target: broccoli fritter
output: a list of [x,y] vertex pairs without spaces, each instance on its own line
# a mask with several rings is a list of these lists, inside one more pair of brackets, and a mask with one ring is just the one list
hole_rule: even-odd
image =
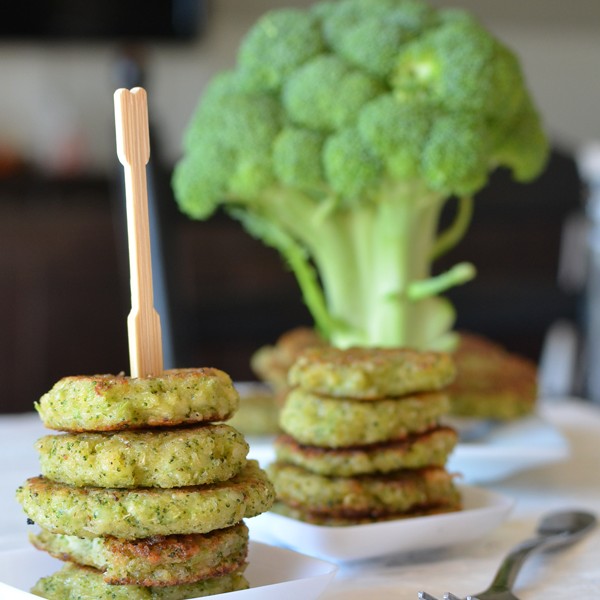
[[131,378],[121,375],[69,376],[58,381],[51,390],[42,396],[36,407],[46,427],[63,431],[109,431],[225,420],[232,416],[238,406],[239,397],[229,376],[221,370],[211,368],[169,370],[156,377]]
[[184,600],[190,598],[197,598],[246,589],[250,586],[241,571],[194,583],[174,586],[146,587],[135,585],[112,585],[104,582],[102,573],[92,568],[79,566],[68,562],[62,569],[51,575],[40,579],[32,589],[32,593],[48,600],[80,600],[84,598],[92,598],[96,600]]
[[447,390],[450,401],[450,414],[454,416],[492,419],[507,421],[529,415],[534,412],[538,393],[536,365],[528,359],[508,351],[498,344],[484,337],[470,333],[461,332],[459,345],[453,355],[457,368],[457,377]]
[[280,416],[280,423],[283,431],[293,437],[302,444],[334,448],[372,444],[398,439],[412,433],[424,432],[437,424],[439,419],[448,412],[449,405],[447,396],[439,392],[416,394],[399,398],[375,400],[367,402],[320,396],[306,392],[298,388],[290,392]]
[[111,433],[86,433],[51,435],[39,439],[36,444],[39,455],[42,475],[51,480],[77,486],[132,488],[137,487],[155,487],[166,488],[201,485],[227,480],[236,475],[245,464],[249,447],[242,434],[231,426],[220,423],[185,428],[119,432]]
[[288,371],[298,357],[305,349],[315,346],[321,346],[326,343],[313,328],[305,327],[297,327],[284,333],[277,339],[275,344],[262,346],[252,355],[250,364],[253,371],[261,380],[270,384],[276,392],[288,389]]
[[278,500],[293,508],[335,518],[339,517],[352,519],[369,517],[378,518],[437,505],[459,505],[459,493],[453,482],[453,477],[445,469],[437,467],[428,467],[421,469],[407,469],[381,475],[370,475],[351,477],[328,477],[316,474],[299,467],[284,463],[275,462],[268,466],[268,474],[275,486]]
[[377,444],[336,449],[302,445],[289,436],[285,435],[279,436],[275,442],[275,450],[277,461],[298,466],[320,475],[343,477],[349,477],[373,473],[386,473],[402,469],[419,468],[427,466],[444,466],[449,455],[457,443],[457,433],[449,427],[438,427],[421,434],[412,434],[403,439]]
[[455,376],[455,367],[448,353],[426,352],[403,348],[362,348],[356,347],[345,350],[328,346],[309,348],[301,354],[289,371],[289,383],[311,392],[329,396],[368,400],[402,396],[418,392],[439,390],[449,384]]
[[280,407],[272,390],[268,385],[258,382],[237,382],[236,387],[240,395],[240,404],[238,410],[228,423],[246,435],[258,436],[273,435],[280,432],[279,423]]
[[165,489],[153,488],[126,489],[116,488],[80,488],[50,481],[42,477],[29,478],[17,491],[17,498],[29,518],[49,532],[82,537],[111,536],[126,539],[137,539],[160,535],[203,533],[237,524],[242,520],[269,510],[274,500],[273,486],[256,461],[248,461],[243,470],[229,481],[202,486]]
[[241,569],[245,563],[248,547],[248,528],[243,522],[230,528],[215,530],[206,534],[159,536],[131,541],[108,537],[85,538],[55,534],[43,530],[30,538],[36,548],[47,552],[58,559],[96,568],[102,572],[104,581],[109,584],[155,586],[169,586],[195,582],[224,575]]
[[451,512],[455,512],[461,509],[461,503],[455,498],[446,503],[438,504],[398,513],[388,514],[376,517],[351,517],[333,516],[289,506],[282,502],[276,502],[272,509],[272,512],[297,520],[316,525],[332,527],[344,527],[369,524],[393,520],[421,517],[442,514]]

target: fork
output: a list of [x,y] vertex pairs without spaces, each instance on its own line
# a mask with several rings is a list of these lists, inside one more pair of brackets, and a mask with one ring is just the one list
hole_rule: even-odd
[[[589,532],[596,525],[596,517],[590,513],[578,511],[564,511],[549,514],[540,521],[537,530],[537,536],[522,542],[513,548],[506,557],[497,572],[490,586],[484,591],[474,595],[469,595],[463,600],[520,600],[510,591],[525,561],[533,552],[558,548],[574,542]],[[435,597],[421,590],[418,594],[419,600],[439,600]],[[443,595],[443,600],[462,600],[454,594],[448,592]]]

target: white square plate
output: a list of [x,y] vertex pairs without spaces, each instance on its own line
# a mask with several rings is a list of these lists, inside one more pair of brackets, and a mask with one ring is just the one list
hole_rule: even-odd
[[484,489],[460,485],[460,489],[463,499],[463,511],[422,517],[416,517],[356,526],[332,527],[313,525],[269,512],[248,521],[251,538],[288,547],[309,555],[338,562],[368,559],[395,553],[418,551],[448,546],[466,542],[482,537],[501,523],[509,513],[514,503],[510,498]]
[[[337,570],[336,565],[288,550],[251,541],[249,552],[249,564],[246,573],[251,589],[220,594],[219,598],[246,600],[311,600],[318,598],[334,577]],[[60,568],[62,563],[40,551],[29,547],[15,550],[0,552],[0,599],[5,600],[23,600],[39,598],[28,591],[40,577],[47,576]]]

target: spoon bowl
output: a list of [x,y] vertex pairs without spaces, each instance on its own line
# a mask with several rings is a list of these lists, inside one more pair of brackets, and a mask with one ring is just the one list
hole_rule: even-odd
[[576,541],[597,525],[597,520],[596,516],[588,512],[572,510],[551,513],[544,517],[539,523],[537,529],[537,534],[542,538],[547,538],[545,545],[548,549]]

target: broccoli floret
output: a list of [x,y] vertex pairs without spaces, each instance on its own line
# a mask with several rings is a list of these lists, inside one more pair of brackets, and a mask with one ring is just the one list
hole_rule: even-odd
[[[201,105],[185,137],[185,143],[188,153],[182,164],[182,172],[177,172],[175,177],[176,187],[185,186],[187,190],[185,203],[189,205],[197,203],[196,213],[207,216],[212,212],[203,206],[216,206],[226,194],[240,200],[246,199],[250,200],[274,182],[272,155],[273,142],[280,130],[283,116],[280,104],[275,97],[265,94],[250,94],[237,91],[236,80],[229,76],[218,80],[207,91],[207,102]],[[188,173],[193,182],[186,182],[183,173]],[[193,200],[187,196],[194,190],[198,190]],[[205,190],[202,182],[205,177],[206,183]],[[197,162],[197,173],[193,168]]]
[[347,128],[329,137],[326,142],[323,153],[323,160],[327,180],[337,197],[344,199],[352,203],[363,201],[371,193],[375,192],[381,180],[382,165],[370,152],[355,128]]
[[250,90],[268,91],[280,88],[286,78],[309,59],[320,54],[325,49],[317,22],[309,13],[293,9],[270,12],[260,19],[244,39],[240,47],[238,57],[239,68],[244,86]]
[[495,151],[497,163],[511,168],[516,181],[527,182],[535,178],[543,169],[546,161],[547,139],[537,112],[530,99],[526,98],[519,110],[509,123],[503,138],[499,139],[497,147]]
[[365,105],[358,118],[358,127],[361,136],[370,149],[385,163],[388,172],[388,176],[394,179],[408,179],[419,177],[423,150],[427,142],[433,121],[432,112],[425,104],[398,101],[391,92],[380,96]]
[[275,139],[273,147],[273,161],[276,178],[285,186],[309,193],[317,193],[321,190],[325,190],[323,183],[324,177],[321,156],[325,136],[319,132],[295,127],[285,127]]
[[180,209],[194,219],[203,220],[209,218],[216,210],[227,186],[229,177],[229,166],[235,164],[234,156],[227,156],[219,147],[209,145],[198,147],[197,152],[190,152],[177,164],[173,174],[172,183],[177,192]]
[[325,38],[337,53],[351,63],[378,77],[387,77],[396,63],[399,48],[410,39],[418,35],[426,27],[434,23],[436,13],[424,3],[417,0],[400,3],[394,0],[380,0],[368,1],[361,0],[350,2],[335,3],[323,18],[323,29]]
[[499,44],[479,25],[470,19],[454,19],[444,25],[434,28],[408,43],[399,53],[392,77],[392,84],[396,92],[412,100],[420,98],[445,110],[461,112],[476,112],[481,115],[491,116],[510,107],[513,103],[506,103],[506,98],[523,88],[519,69],[510,69],[516,64],[506,60],[507,53],[499,51]]
[[[473,209],[473,198],[497,166],[509,167],[518,181],[530,181],[543,170],[549,145],[516,56],[465,10],[437,9],[420,0],[334,0],[316,3],[309,10],[285,9],[265,13],[242,41],[235,69],[217,76],[206,89],[185,133],[184,155],[174,171],[173,186],[181,209],[193,218],[206,219],[221,204],[257,238],[280,251],[296,275],[305,301],[323,335],[336,346],[362,345],[446,347],[453,341],[454,312],[443,291],[474,277],[474,267],[463,263],[437,274],[433,261],[459,241],[467,230]],[[439,231],[439,214],[450,197],[459,199],[455,220],[445,231]]]
[[490,146],[484,123],[478,116],[466,113],[450,113],[437,118],[434,122],[422,153],[422,175],[432,189],[448,191],[460,196],[470,195],[482,188],[487,179],[487,170],[490,151]]
[[322,131],[335,131],[355,121],[360,110],[366,102],[375,97],[381,90],[379,83],[363,72],[353,68],[335,55],[322,55],[306,63],[290,75],[283,88],[282,102],[288,116],[296,124]]

